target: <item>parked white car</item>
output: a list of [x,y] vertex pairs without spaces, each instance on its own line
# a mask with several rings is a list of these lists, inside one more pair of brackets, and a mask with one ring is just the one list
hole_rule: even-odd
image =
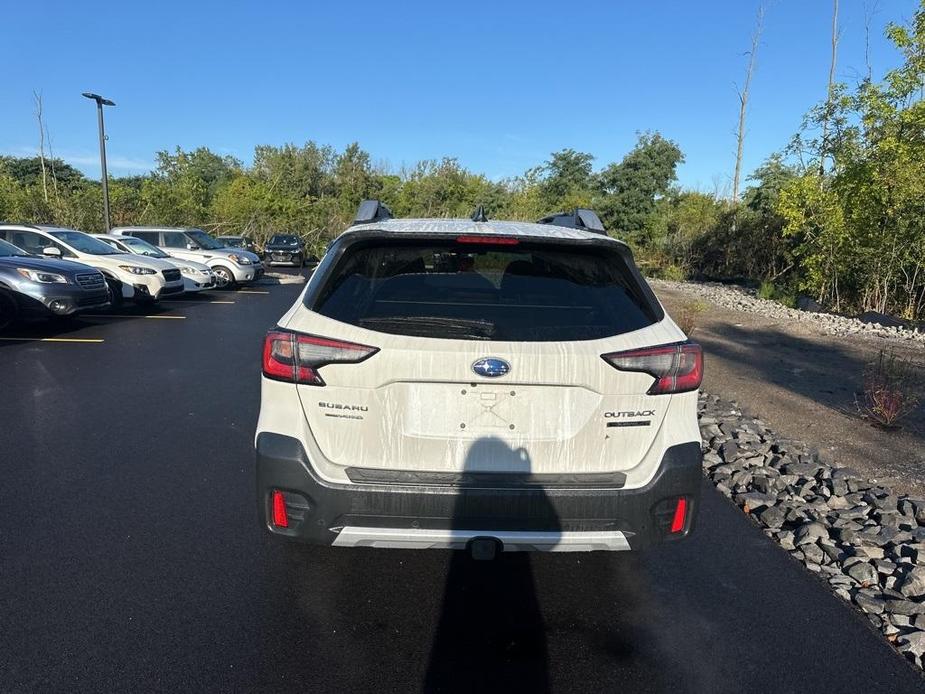
[[241,283],[251,282],[262,277],[264,270],[263,264],[257,255],[246,250],[226,247],[201,229],[187,228],[132,227],[121,227],[110,230],[112,234],[118,236],[130,236],[144,240],[160,248],[173,257],[203,263],[214,269],[217,287],[229,287]]
[[129,236],[95,234],[94,237],[119,251],[164,260],[180,270],[184,283],[184,289],[186,293],[193,293],[213,288],[215,284],[215,274],[209,266],[193,261],[174,258],[166,253],[161,249],[148,243],[141,239]]
[[255,437],[258,506],[264,526],[271,533],[298,540],[340,546],[470,549],[475,557],[489,558],[499,550],[626,550],[687,536],[693,527],[702,483],[697,397],[703,371],[702,352],[669,317],[637,269],[628,245],[607,236],[597,216],[589,210],[558,214],[535,223],[453,220],[398,220],[374,200],[361,205],[355,224],[335,240],[297,301],[264,340],[260,413]]
[[90,235],[77,230],[47,226],[6,224],[0,226],[0,237],[34,255],[72,260],[97,268],[103,273],[112,293],[112,304],[117,305],[125,299],[130,299],[138,303],[152,303],[164,297],[182,294],[185,288],[180,271],[172,264],[162,260],[124,253],[117,250]]

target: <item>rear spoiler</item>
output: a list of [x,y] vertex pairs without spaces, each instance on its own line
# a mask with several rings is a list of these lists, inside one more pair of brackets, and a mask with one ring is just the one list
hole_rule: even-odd
[[358,207],[356,215],[354,220],[354,224],[362,224],[376,222],[393,218],[393,214],[389,208],[379,200],[371,199],[373,200],[363,200]]
[[575,208],[574,212],[558,212],[538,220],[536,223],[554,225],[569,228],[578,229],[601,234],[606,234],[603,224],[598,215],[593,210],[585,208]]

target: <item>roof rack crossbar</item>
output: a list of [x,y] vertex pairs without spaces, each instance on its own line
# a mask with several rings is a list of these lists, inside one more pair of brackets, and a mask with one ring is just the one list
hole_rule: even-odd
[[542,224],[547,224],[576,229],[584,230],[595,233],[606,234],[605,228],[599,217],[593,210],[585,208],[575,208],[573,212],[558,212],[538,220],[537,223]]
[[391,210],[384,204],[378,200],[373,199],[371,200],[363,200],[358,207],[354,222],[356,224],[376,222],[393,218]]

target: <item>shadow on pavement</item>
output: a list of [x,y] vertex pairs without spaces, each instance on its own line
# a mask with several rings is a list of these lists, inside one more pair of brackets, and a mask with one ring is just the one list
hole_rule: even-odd
[[[549,660],[545,625],[538,599],[530,552],[500,553],[494,560],[476,561],[466,551],[455,551],[450,560],[443,593],[443,599],[423,686],[425,692],[472,691],[497,687],[521,691],[540,692],[549,691]],[[529,519],[490,521],[479,517],[482,506],[461,495],[456,500],[451,527],[458,530],[519,529],[558,531],[560,527],[558,516],[544,491],[538,488],[532,495]],[[515,468],[521,474],[530,473],[531,461],[525,449],[514,450],[498,438],[483,438],[472,444],[463,468],[470,472]]]

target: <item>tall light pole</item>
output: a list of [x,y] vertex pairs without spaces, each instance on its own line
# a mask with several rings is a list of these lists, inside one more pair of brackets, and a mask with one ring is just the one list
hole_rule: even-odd
[[107,234],[110,230],[110,213],[108,187],[108,178],[106,160],[105,138],[103,112],[103,106],[115,106],[114,102],[94,93],[84,92],[83,96],[96,102],[98,111],[98,119],[100,151],[102,179],[102,187],[104,207],[104,226]]

